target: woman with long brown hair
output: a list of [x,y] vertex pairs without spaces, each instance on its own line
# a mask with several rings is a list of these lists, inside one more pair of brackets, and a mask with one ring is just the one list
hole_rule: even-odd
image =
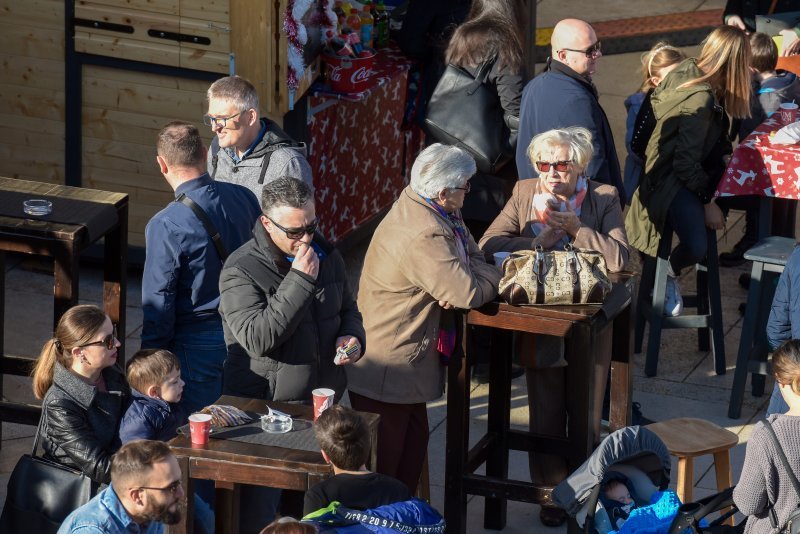
[[683,305],[676,279],[681,270],[700,261],[707,255],[707,236],[704,226],[717,230],[724,227],[725,219],[721,209],[713,202],[713,194],[725,167],[724,156],[731,153],[728,116],[742,118],[750,116],[750,45],[745,32],[732,26],[721,26],[714,30],[704,41],[700,57],[687,59],[674,69],[654,91],[651,100],[657,123],[647,147],[645,172],[626,218],[626,227],[631,245],[650,256],[656,256],[660,238],[667,224],[673,229],[680,241],[669,256],[670,270],[667,282],[665,314],[679,316]]
[[123,374],[116,365],[120,344],[115,327],[108,316],[98,307],[91,305],[78,305],[68,310],[59,320],[54,336],[45,343],[33,370],[33,392],[38,399],[42,399],[41,441],[46,456],[62,464],[78,469],[97,482],[110,483],[110,467],[112,454],[120,447],[119,425],[131,395]]

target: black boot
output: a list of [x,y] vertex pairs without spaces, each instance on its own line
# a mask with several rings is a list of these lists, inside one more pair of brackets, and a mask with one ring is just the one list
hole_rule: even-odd
[[720,266],[727,267],[736,267],[742,265],[747,261],[743,256],[750,248],[756,244],[758,233],[758,209],[747,209],[745,219],[745,230],[744,235],[740,241],[736,244],[730,252],[720,253],[719,258]]

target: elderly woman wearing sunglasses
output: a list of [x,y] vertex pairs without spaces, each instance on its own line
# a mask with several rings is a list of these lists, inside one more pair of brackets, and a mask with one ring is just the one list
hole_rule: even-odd
[[98,307],[91,305],[79,305],[68,310],[59,320],[54,337],[46,342],[35,365],[33,375],[33,392],[42,402],[41,440],[46,457],[78,470],[99,483],[110,483],[111,456],[120,447],[119,424],[130,400],[130,391],[123,374],[116,364],[121,343],[109,317]]
[[[561,249],[570,242],[579,250],[596,250],[603,254],[610,271],[622,271],[628,259],[629,250],[618,193],[615,187],[592,182],[585,174],[586,167],[592,156],[592,135],[586,128],[572,127],[559,130],[551,130],[535,136],[528,147],[528,157],[539,172],[539,178],[518,182],[508,203],[478,244],[487,252],[530,250],[540,246],[545,249]],[[563,436],[566,424],[564,368],[567,364],[564,355],[563,339],[549,336],[518,336],[516,349],[519,361],[527,367],[526,373],[531,431],[538,433]],[[595,380],[595,435],[599,440],[599,425],[610,354],[611,333],[608,329],[600,334]],[[547,485],[559,483],[567,474],[565,461],[559,456],[537,454],[530,457],[531,478],[534,482]],[[543,524],[554,526],[563,523],[565,516],[562,510],[543,506],[541,517]]]

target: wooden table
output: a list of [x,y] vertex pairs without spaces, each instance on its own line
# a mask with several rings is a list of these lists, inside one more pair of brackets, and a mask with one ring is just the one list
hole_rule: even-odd
[[[470,369],[472,365],[471,340],[466,326],[461,356],[452,358],[448,370],[447,401],[448,405],[444,515],[450,532],[466,533],[467,494],[485,496],[484,528],[501,530],[506,524],[507,499],[526,502],[539,503],[549,500],[549,489],[526,482],[508,479],[509,450],[538,451],[565,455],[570,471],[576,469],[590,454],[598,437],[593,435],[594,351],[595,340],[602,329],[608,326],[613,329],[611,376],[611,402],[610,423],[612,431],[628,425],[631,417],[631,382],[630,359],[632,352],[632,276],[616,275],[613,291],[603,312],[600,306],[568,306],[518,307],[495,302],[467,312],[464,325],[486,326],[493,329],[488,406],[487,433],[469,450]],[[510,375],[512,363],[510,337],[503,330],[561,336],[566,340],[566,357],[569,363],[566,369],[567,396],[566,403],[569,414],[568,438],[558,438],[510,429]],[[486,463],[486,475],[475,474],[476,469]],[[570,520],[570,528],[574,530],[578,526]]]
[[[0,325],[4,325],[5,279],[5,252],[13,252],[54,258],[54,327],[65,311],[78,303],[80,253],[99,239],[104,238],[104,271],[103,304],[105,310],[124,338],[125,332],[127,257],[128,195],[108,192],[0,177],[0,193],[7,199],[20,195],[24,198],[48,197],[53,199],[53,214],[38,219],[24,214],[20,200],[18,214],[0,213],[0,313]],[[59,202],[80,201],[99,205],[109,205],[113,209],[105,209],[103,214],[87,216],[94,232],[92,237],[84,224],[66,224],[59,221]],[[0,401],[0,421],[37,425],[40,413],[38,406]],[[29,357],[4,355],[4,328],[0,328],[0,398],[2,398],[2,374],[29,376],[33,359]],[[124,344],[120,349],[120,362],[124,362]]]
[[[180,434],[169,442],[181,468],[183,486],[187,494],[187,512],[184,521],[171,527],[168,531],[172,534],[193,532],[194,499],[192,479],[205,479],[215,481],[217,492],[216,515],[224,519],[216,524],[227,528],[221,532],[239,533],[238,497],[241,484],[245,484],[304,491],[334,474],[333,470],[323,459],[321,453],[211,438],[208,445],[198,446],[192,444],[188,436]],[[246,411],[265,413],[268,406],[309,421],[313,420],[313,411],[311,406],[243,398],[223,395],[216,404],[232,405]],[[376,464],[378,415],[361,412],[367,421],[370,432],[371,453],[371,468]]]

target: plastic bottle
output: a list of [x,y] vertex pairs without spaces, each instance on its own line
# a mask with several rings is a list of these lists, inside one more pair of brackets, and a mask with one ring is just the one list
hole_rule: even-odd
[[358,12],[355,8],[351,8],[349,15],[346,20],[346,25],[355,33],[360,34],[361,19]]
[[364,47],[373,47],[374,29],[374,19],[370,11],[371,7],[368,2],[367,2],[360,14],[361,34],[361,42]]
[[374,15],[374,44],[376,48],[384,48],[388,46],[389,36],[389,17],[384,4],[383,0],[378,0]]
[[342,0],[336,0],[333,10],[337,18],[337,31],[340,32],[344,23],[346,16],[342,6],[343,6]]

